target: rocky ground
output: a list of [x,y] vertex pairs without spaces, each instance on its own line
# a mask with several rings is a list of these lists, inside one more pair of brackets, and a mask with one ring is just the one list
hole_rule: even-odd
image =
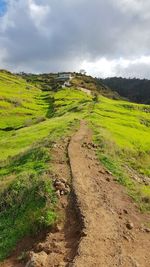
[[[117,183],[112,175],[100,165],[95,155],[96,147],[92,142],[92,134],[86,123],[82,121],[79,129],[70,140],[66,139],[61,144],[55,144],[53,150],[53,174],[49,174],[53,179],[53,183],[59,199],[59,203],[57,208],[61,218],[60,223],[55,226],[53,230],[46,233],[42,233],[36,240],[27,238],[20,243],[10,258],[1,265],[3,267],[43,267],[59,267],[63,266],[74,267],[110,267],[114,266],[131,267],[150,267],[150,261],[149,251],[150,243],[150,229],[146,226],[149,221],[149,216],[145,214],[141,214],[137,206],[127,194],[122,186]],[[28,250],[24,261],[22,254],[22,260],[18,258],[23,250]]]

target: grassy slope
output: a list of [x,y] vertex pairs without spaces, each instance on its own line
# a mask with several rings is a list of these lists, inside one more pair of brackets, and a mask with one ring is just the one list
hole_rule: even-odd
[[[150,107],[147,105],[140,105],[121,100],[117,94],[113,93],[107,88],[97,81],[89,76],[84,76],[78,75],[73,81],[74,86],[80,86],[91,90],[94,94],[96,96],[98,91],[101,95],[100,97],[93,97],[93,103],[90,108],[86,118],[89,120],[95,133],[95,140],[100,146],[98,155],[102,163],[116,176],[118,181],[123,184],[126,185],[129,193],[139,204],[142,210],[150,210],[150,186],[135,182],[135,179],[130,179],[139,177],[141,181],[146,177],[150,177]],[[110,97],[108,99],[104,96]]]
[[101,95],[111,98],[116,99],[120,99],[120,97],[117,92],[111,90],[98,79],[94,78],[93,77],[79,74],[77,74],[71,82],[73,86],[77,87],[81,87],[86,88],[90,90],[94,93],[97,94],[98,91]]
[[[150,125],[149,106],[134,104],[119,100],[113,100],[102,96],[98,97],[89,96],[82,92],[74,88],[62,89],[57,92],[43,92],[31,84],[18,77],[5,72],[0,73],[0,110],[1,114],[0,125],[0,186],[0,230],[1,234],[0,245],[0,260],[6,257],[19,239],[28,234],[34,232],[38,232],[42,228],[52,225],[57,218],[55,211],[55,207],[56,197],[48,174],[51,167],[51,150],[54,142],[71,133],[73,127],[80,119],[85,118],[91,123],[95,134],[94,136],[96,141],[99,145],[98,155],[103,164],[117,177],[118,181],[127,186],[129,192],[140,204],[143,209],[149,209],[149,204],[142,202],[143,196],[150,197],[150,187],[135,182],[130,178],[127,167],[143,175],[150,176],[150,155],[149,151],[150,143]],[[80,82],[79,86],[87,86],[91,87],[91,82]],[[78,78],[74,83],[78,83]],[[94,83],[94,93],[96,88]]]
[[76,118],[80,118],[86,112],[88,107],[87,104],[91,102],[91,98],[84,93],[79,91],[72,88],[70,91],[68,89],[64,89],[54,94],[53,95],[55,103],[54,108],[53,106],[54,112],[54,118],[48,119],[42,122],[17,130],[18,131],[1,132],[0,147],[1,147],[0,154],[0,159],[3,160],[7,159],[8,156],[13,156],[27,149],[33,144],[49,135],[50,134],[53,139],[57,136],[57,132],[62,134],[65,128],[67,129],[68,124]]
[[142,200],[147,199],[146,197],[150,198],[150,186],[146,186],[142,184],[137,183],[130,178],[131,172],[135,179],[137,175],[144,177],[145,176],[150,177],[150,123],[149,125],[150,119],[150,107],[146,105],[140,105],[119,100],[114,100],[106,98],[101,96],[98,101],[95,105],[90,117],[90,122],[92,123],[95,134],[95,139],[98,143],[100,147],[99,150],[99,158],[105,165],[117,178],[119,182],[127,186],[129,192],[139,203],[142,209],[150,210],[149,203],[143,203]]
[[[21,79],[8,73],[0,73],[1,111],[2,115],[0,137],[0,185],[0,230],[1,234],[0,243],[0,260],[4,259],[15,245],[17,241],[27,234],[36,233],[44,227],[50,226],[58,219],[55,210],[56,197],[52,187],[51,180],[47,173],[51,170],[51,150],[54,142],[69,134],[73,126],[83,115],[87,109],[87,103],[91,101],[91,97],[72,88],[70,91],[64,89],[56,93],[51,92],[45,93],[25,82]],[[8,109],[4,108],[4,104],[9,107]],[[26,123],[29,119],[31,123]],[[41,115],[44,119],[40,120]],[[5,128],[9,127],[9,131]]]
[[46,101],[46,94],[41,92],[40,90],[25,82],[23,79],[5,72],[0,72],[0,131],[10,129],[15,129],[30,125],[34,123],[42,118],[46,116],[47,109],[49,104]]

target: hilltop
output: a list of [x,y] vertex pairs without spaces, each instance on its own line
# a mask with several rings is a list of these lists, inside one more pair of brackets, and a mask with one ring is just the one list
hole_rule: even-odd
[[17,267],[30,266],[69,266],[101,266],[121,265],[126,266],[139,266],[149,267],[150,262],[147,256],[150,240],[149,234],[150,188],[150,106],[145,104],[138,104],[130,102],[120,97],[118,93],[114,92],[101,81],[89,76],[73,73],[68,85],[64,86],[64,81],[58,79],[58,74],[13,74],[4,70],[0,74],[0,166],[0,258],[3,267],[13,266]]
[[[85,88],[90,90],[94,93],[100,93],[101,95],[116,99],[120,98],[120,97],[117,92],[113,92],[111,89],[98,79],[93,77],[78,73],[69,73],[71,74],[73,78],[71,81],[71,83],[72,87],[76,87]],[[22,73],[18,75],[20,76],[26,80],[28,82],[41,88],[42,91],[56,91],[61,88],[61,87],[63,83],[62,81],[57,80],[58,74],[56,73],[52,73],[38,74],[40,75],[34,74],[30,74]]]

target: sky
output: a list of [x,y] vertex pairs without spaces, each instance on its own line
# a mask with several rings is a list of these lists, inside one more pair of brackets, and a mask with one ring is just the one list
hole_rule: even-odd
[[4,13],[5,15],[7,5],[6,4],[5,0],[0,0],[0,15],[1,17]]
[[150,79],[150,0],[50,0],[0,0],[0,69],[7,69],[14,72],[19,72],[21,71],[39,73],[47,72],[72,71],[79,71],[83,68],[90,75],[98,77],[109,77],[114,76],[131,77],[146,78]]

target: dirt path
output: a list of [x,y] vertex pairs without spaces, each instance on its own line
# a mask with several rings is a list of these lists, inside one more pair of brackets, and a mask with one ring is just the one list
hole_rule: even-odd
[[82,91],[88,95],[92,95],[92,94],[91,90],[81,87],[78,87],[78,89]]
[[[74,194],[67,195],[58,195],[58,202],[56,208],[56,212],[59,216],[59,220],[53,228],[41,233],[40,236],[26,237],[20,242],[7,260],[0,264],[1,267],[61,267],[68,266],[73,260],[77,252],[78,244],[80,237],[81,230],[80,219],[78,221],[78,216],[74,202]],[[53,144],[53,148],[51,150],[52,157],[51,164],[51,169],[46,175],[54,181],[63,179],[69,184],[71,184],[71,174],[68,156],[68,151],[67,153],[69,139],[65,137],[61,142]],[[22,254],[25,257],[20,260],[19,259]]]
[[[50,178],[57,179],[66,179],[72,188],[71,193],[68,197],[65,195],[59,196],[59,202],[57,210],[61,220],[51,232],[46,233],[38,240],[25,239],[17,248],[10,258],[0,265],[3,267],[82,267],[150,267],[150,257],[149,253],[150,243],[150,233],[148,228],[144,227],[150,219],[148,215],[141,214],[136,205],[126,193],[124,187],[115,182],[113,176],[100,164],[95,155],[96,147],[92,142],[92,132],[87,126],[86,122],[82,121],[79,129],[71,139],[65,140],[58,144],[54,144],[52,153],[53,157],[52,166],[53,172],[48,174]],[[22,251],[30,251],[28,261],[22,262],[17,260]]]
[[85,122],[81,122],[80,130],[72,137],[68,150],[73,180],[73,188],[76,194],[77,202],[84,224],[82,236],[76,257],[75,258],[72,266],[77,267],[110,267],[114,266],[133,267],[149,267],[150,265],[149,249],[150,243],[150,234],[142,231],[141,227],[143,223],[148,222],[148,217],[140,214],[136,206],[126,194],[124,191],[123,187],[114,182],[113,177],[110,175],[100,166],[95,157],[94,149],[92,149],[91,138],[91,133]]

